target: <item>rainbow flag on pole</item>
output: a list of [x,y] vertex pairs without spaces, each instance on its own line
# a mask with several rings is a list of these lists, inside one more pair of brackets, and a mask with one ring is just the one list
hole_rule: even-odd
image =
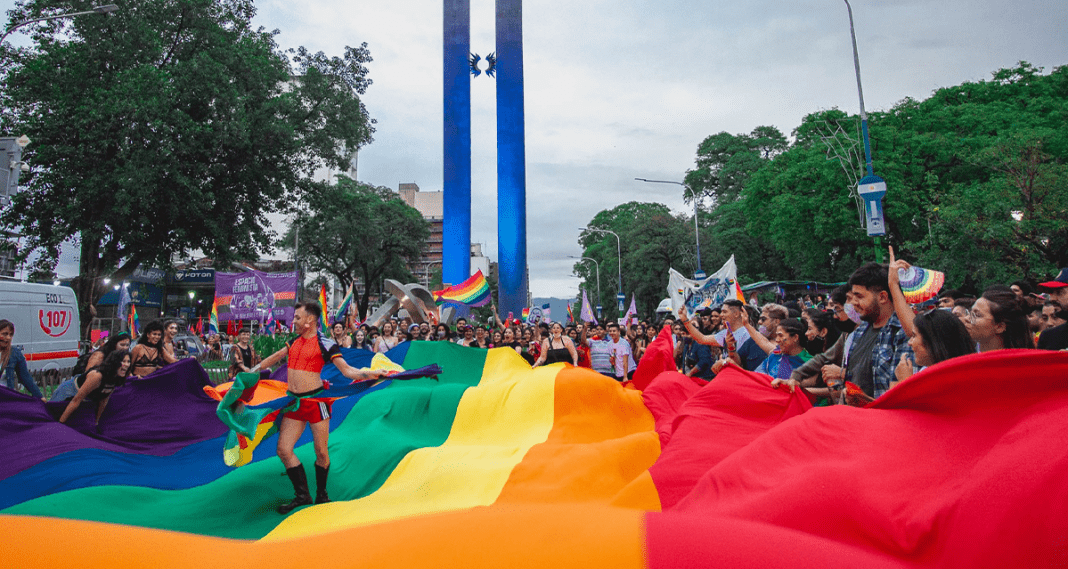
[[137,336],[139,328],[139,320],[138,316],[136,312],[136,306],[132,303],[130,304],[131,310],[129,317],[129,325],[130,331],[132,336]]
[[323,335],[329,335],[329,328],[327,306],[327,301],[325,283],[321,284],[321,288],[318,301],[322,308],[321,320],[320,325],[320,329]]
[[488,283],[480,270],[463,282],[434,293],[437,303],[440,304],[445,302],[476,307],[486,306],[491,300]]
[[212,309],[210,314],[208,328],[209,326],[209,334],[218,334],[219,332],[218,307],[217,309],[218,303],[217,299],[214,299],[213,302]]
[[341,304],[335,314],[334,321],[345,323],[353,301],[353,283],[350,283],[347,293]]

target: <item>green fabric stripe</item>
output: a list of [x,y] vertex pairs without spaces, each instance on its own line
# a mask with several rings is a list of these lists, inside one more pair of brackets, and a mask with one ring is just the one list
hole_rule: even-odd
[[[407,369],[437,363],[444,369],[439,381],[425,379],[396,382],[380,392],[372,393],[360,400],[341,425],[334,425],[330,439],[331,468],[329,490],[332,500],[353,500],[378,490],[405,454],[417,448],[440,446],[448,437],[459,401],[466,389],[479,383],[487,351],[436,342],[416,342],[411,346],[403,364]],[[96,486],[46,496],[6,509],[4,514],[33,515],[110,522],[230,538],[259,539],[282,521],[274,508],[292,498],[292,487],[278,458],[273,458],[246,465],[209,484],[185,490],[163,490],[126,486]],[[311,443],[296,449],[314,489],[314,452]],[[276,437],[263,442],[274,445]]]

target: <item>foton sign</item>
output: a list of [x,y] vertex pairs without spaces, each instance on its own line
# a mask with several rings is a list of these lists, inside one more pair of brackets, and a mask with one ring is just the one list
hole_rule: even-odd
[[70,309],[44,310],[39,310],[39,322],[42,330],[48,335],[52,337],[58,337],[63,335],[69,328],[73,320],[73,313]]

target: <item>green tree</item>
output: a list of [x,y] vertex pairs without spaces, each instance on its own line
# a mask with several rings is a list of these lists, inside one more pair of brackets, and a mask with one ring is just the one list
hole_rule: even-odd
[[[1016,68],[997,70],[991,79],[940,89],[924,100],[905,99],[887,111],[870,113],[872,154],[876,173],[887,180],[888,193],[884,201],[887,237],[883,240],[916,264],[946,272],[949,285],[977,291],[987,284],[1025,278],[1033,281],[1068,263],[1065,229],[1068,134],[1063,127],[1063,117],[1068,115],[1068,67],[1059,67],[1049,74],[1022,61]],[[835,109],[807,115],[794,133],[794,143],[749,177],[740,195],[748,235],[768,240],[784,257],[788,268],[782,275],[808,279],[837,280],[845,278],[857,265],[874,257],[871,242],[860,223],[855,185],[863,170],[857,118]]]
[[588,291],[592,304],[602,304],[606,318],[618,317],[616,300],[619,260],[621,255],[622,265],[623,293],[628,297],[635,293],[640,314],[651,315],[666,293],[666,281],[669,267],[685,272],[695,269],[694,240],[692,221],[683,216],[674,216],[666,205],[654,203],[630,202],[598,213],[589,223],[588,227],[611,230],[619,235],[621,248],[618,254],[616,240],[612,235],[595,232],[584,232],[579,239],[584,256],[596,259],[600,265],[601,297],[597,298],[596,268],[587,261],[575,262],[574,273],[584,279],[583,288]]
[[687,190],[686,200],[691,201],[694,196],[711,198],[714,205],[732,203],[738,199],[748,178],[768,161],[786,149],[788,144],[784,135],[773,126],[759,126],[749,134],[733,135],[725,131],[708,137],[697,147],[696,168],[687,172],[685,179]]
[[[52,271],[62,242],[74,238],[80,248],[80,266],[75,285],[86,326],[89,308],[102,291],[101,277],[122,279],[141,264],[169,265],[172,258],[196,249],[222,263],[267,250],[273,238],[263,216],[296,201],[311,186],[310,175],[319,167],[345,167],[352,151],[370,142],[374,126],[357,97],[369,86],[364,65],[371,60],[366,47],[348,48],[340,59],[296,50],[290,61],[274,42],[276,33],[251,27],[255,10],[251,0],[132,0],[111,16],[55,20],[30,27],[32,47],[6,50],[2,84],[2,117],[4,135],[28,135],[33,141],[24,155],[33,168],[22,191],[0,218],[0,224],[28,237],[20,257],[42,252],[37,270]],[[89,1],[24,0],[8,13],[12,22],[65,11],[90,9]]]
[[356,280],[360,286],[355,298],[359,315],[367,314],[372,291],[378,292],[384,279],[393,278],[407,283],[416,280],[407,268],[408,264],[418,259],[430,232],[429,224],[416,209],[409,206],[392,190],[358,183],[342,176],[336,185],[320,184],[308,193],[305,207],[299,211],[295,221],[278,245],[284,249],[292,250],[295,239],[299,238],[299,254],[307,270],[331,274],[346,288]]
[[760,280],[766,277],[783,278],[781,256],[762,234],[753,234],[749,231],[746,212],[737,206],[746,184],[753,175],[788,147],[788,142],[783,134],[774,126],[757,126],[751,133],[734,135],[725,131],[708,137],[698,146],[694,169],[686,173],[684,199],[688,202],[694,199],[712,198],[709,212],[699,211],[698,217],[701,234],[701,256],[702,268],[709,272],[717,270],[731,255],[735,255],[739,270],[739,278],[743,280]]

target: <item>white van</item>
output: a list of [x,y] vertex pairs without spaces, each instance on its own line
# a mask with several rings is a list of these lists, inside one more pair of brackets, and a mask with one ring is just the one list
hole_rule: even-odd
[[80,327],[78,307],[74,291],[68,287],[0,280],[0,318],[12,321],[15,328],[13,344],[22,350],[32,375],[39,386],[55,383],[67,378],[78,357]]

